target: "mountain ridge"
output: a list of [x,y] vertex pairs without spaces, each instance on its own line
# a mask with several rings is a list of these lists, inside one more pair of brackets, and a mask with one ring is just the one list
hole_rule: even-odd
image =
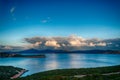
[[25,50],[17,52],[18,53],[114,53],[118,54],[119,53],[120,55],[120,51],[118,50],[78,50],[74,51],[62,50],[54,50],[48,49],[42,50],[32,49],[28,49],[26,50]]

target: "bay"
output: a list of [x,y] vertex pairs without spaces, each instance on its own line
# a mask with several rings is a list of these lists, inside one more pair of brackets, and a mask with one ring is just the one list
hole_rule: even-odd
[[[28,70],[30,70],[23,75],[24,76],[29,75],[39,72],[51,70],[55,69],[59,69],[74,68],[84,68],[97,67],[110,66],[115,65],[119,65],[120,63],[120,54],[96,54],[98,53],[94,54],[90,53],[91,54],[82,54],[76,53],[78,54],[74,53],[68,54],[69,53],[56,54],[50,53],[52,54],[48,53],[50,54],[45,54],[46,56],[46,58],[0,58],[0,65],[13,66],[23,68]],[[27,52],[26,54],[28,54]]]

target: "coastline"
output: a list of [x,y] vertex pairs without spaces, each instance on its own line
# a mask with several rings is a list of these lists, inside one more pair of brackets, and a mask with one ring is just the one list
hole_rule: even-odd
[[26,55],[15,53],[0,53],[0,58],[10,58],[8,57],[17,58],[15,57],[20,58],[45,58],[46,56],[42,54],[34,55]]
[[31,75],[23,77],[21,77],[15,80],[31,80],[29,79],[34,80],[106,80],[107,77],[107,80],[115,80],[113,79],[118,80],[120,80],[120,75],[119,77],[120,73],[120,70],[119,72],[120,68],[120,65],[116,65],[114,66],[99,67],[91,68],[79,68],[63,69],[58,69],[46,71],[35,73]]
[[[106,80],[107,77],[108,79],[109,80],[113,80],[115,79],[120,80],[120,65],[116,65],[114,66],[109,66],[90,68],[78,68],[62,69],[58,69],[45,71],[41,72],[35,73],[31,75],[23,77],[19,77],[22,76],[25,72],[29,71],[25,69],[18,70],[21,68],[19,68],[14,71],[18,73],[15,74],[11,76],[13,77],[9,77],[9,75],[7,79],[7,76],[5,79],[6,74],[3,78],[1,77],[2,80],[15,80],[13,79],[18,80],[31,80],[29,79],[34,80],[56,80],[57,77],[57,80],[91,80],[92,77],[92,80],[101,80],[102,77],[102,80]],[[97,75],[97,79],[96,77]],[[8,71],[7,72],[8,74]]]
[[29,71],[24,69],[19,72],[18,70],[18,74],[13,75],[15,76],[10,77],[10,79],[15,79],[21,76],[25,73]]

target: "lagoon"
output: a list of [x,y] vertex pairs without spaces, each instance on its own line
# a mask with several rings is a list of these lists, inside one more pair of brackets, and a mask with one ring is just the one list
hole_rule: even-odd
[[[12,66],[19,67],[29,70],[28,72],[23,75],[24,76],[33,74],[39,72],[50,70],[57,69],[72,68],[81,68],[96,67],[111,66],[115,65],[119,65],[120,63],[120,54],[96,54],[98,53],[91,54],[93,53],[87,54],[71,53],[70,54],[66,53],[58,54],[48,53],[50,54],[45,54],[46,56],[46,58],[0,58],[0,65]],[[26,54],[28,54],[27,52]],[[35,52],[34,54],[36,54]]]

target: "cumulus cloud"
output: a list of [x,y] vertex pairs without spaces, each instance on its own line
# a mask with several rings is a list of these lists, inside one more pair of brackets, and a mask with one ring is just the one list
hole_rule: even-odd
[[37,42],[33,45],[35,46],[39,46],[42,42]]
[[57,47],[61,47],[60,46],[57,42],[58,41],[52,40],[47,41],[45,42],[45,46],[49,46],[57,48]]
[[96,46],[92,41],[91,43],[90,41],[89,46],[93,47]]
[[25,42],[29,43],[28,44],[24,46],[23,47],[19,46],[0,45],[0,51],[17,51],[26,49],[33,48],[41,50],[46,49],[51,49],[66,50],[87,50],[100,49],[105,50],[103,49],[108,50],[120,50],[120,38],[110,39],[100,39],[96,38],[92,39],[86,39],[79,36],[73,35],[65,37],[45,37],[39,36],[41,37],[24,38]]
[[32,47],[39,49],[55,49],[70,50],[76,50],[91,49],[120,49],[119,44],[120,46],[120,41],[119,37],[118,39],[104,39],[104,40],[96,38],[92,39],[86,39],[79,36],[73,35],[66,37],[39,37],[25,38],[25,41],[35,46]]
[[70,46],[80,47],[81,46],[87,46],[87,43],[85,42],[81,42],[80,40],[76,39],[77,40],[72,40],[68,41],[70,44]]
[[104,46],[108,45],[104,42],[100,42],[95,45],[97,46]]
[[93,46],[106,46],[108,44],[104,42],[100,42],[96,43],[91,42],[87,45],[92,47]]

